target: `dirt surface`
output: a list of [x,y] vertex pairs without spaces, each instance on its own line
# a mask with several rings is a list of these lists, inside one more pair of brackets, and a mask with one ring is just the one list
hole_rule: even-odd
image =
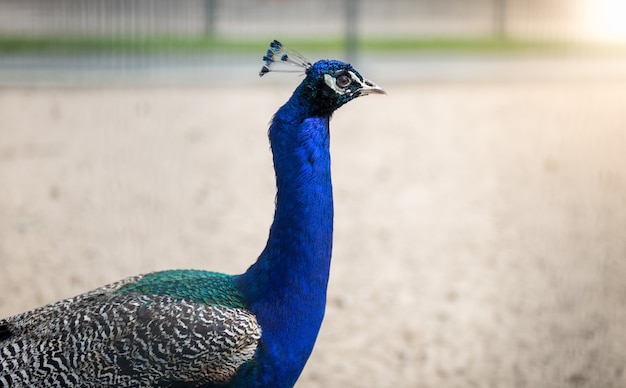
[[[326,319],[313,354],[297,386],[306,387],[626,387],[626,89],[624,83],[592,82],[537,82],[395,83],[384,85],[390,95],[357,100],[337,112],[331,124],[336,217],[335,245]],[[293,86],[278,85],[258,87],[176,88],[3,88],[0,96],[0,316],[8,316],[139,273],[172,268],[200,268],[232,273],[244,272],[263,247],[273,212],[274,182],[266,131],[271,114],[288,98]]]

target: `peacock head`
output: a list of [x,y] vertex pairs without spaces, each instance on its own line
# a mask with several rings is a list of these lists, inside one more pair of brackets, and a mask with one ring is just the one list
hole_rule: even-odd
[[335,60],[320,60],[312,64],[300,54],[283,46],[280,42],[274,40],[263,59],[265,63],[259,74],[261,76],[273,71],[295,71],[276,69],[277,64],[286,64],[304,69],[306,76],[300,87],[304,92],[304,96],[315,109],[316,113],[322,115],[329,115],[344,104],[358,97],[370,94],[387,94],[384,90],[373,82],[362,77],[350,64]]

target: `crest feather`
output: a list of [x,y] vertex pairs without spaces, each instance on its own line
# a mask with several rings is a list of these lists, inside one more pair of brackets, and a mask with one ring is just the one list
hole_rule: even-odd
[[290,68],[281,69],[280,67],[283,63],[288,66],[295,66],[304,70],[308,69],[312,65],[304,56],[297,52],[286,47],[279,41],[275,40],[271,42],[266,54],[263,58],[264,64],[259,74],[260,78],[261,77],[270,72],[300,72],[303,70],[297,70]]

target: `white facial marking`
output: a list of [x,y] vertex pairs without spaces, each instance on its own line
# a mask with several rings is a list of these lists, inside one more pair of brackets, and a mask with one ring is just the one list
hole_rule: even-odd
[[328,74],[324,74],[324,79],[326,84],[333,90],[337,93],[342,95],[346,93],[346,90],[345,90],[341,88],[336,85],[336,81],[334,77]]
[[[353,93],[353,91],[349,89],[345,89],[340,87],[336,84],[336,78],[328,74],[324,74],[324,80],[327,85],[338,94],[342,95],[347,93],[349,95]],[[349,71],[348,72],[354,83],[355,82],[363,86],[365,86],[357,76],[353,72]]]

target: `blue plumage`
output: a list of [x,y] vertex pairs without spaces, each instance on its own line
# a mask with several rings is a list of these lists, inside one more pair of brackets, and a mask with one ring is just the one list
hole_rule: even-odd
[[276,209],[266,246],[255,263],[241,276],[194,270],[163,271],[129,278],[93,291],[0,321],[0,386],[44,386],[49,385],[95,387],[105,386],[132,387],[173,386],[289,387],[295,384],[311,352],[324,316],[332,247],[333,209],[329,145],[329,120],[334,111],[354,98],[371,93],[384,93],[381,88],[365,79],[347,63],[325,59],[311,64],[300,55],[273,41],[265,57],[260,76],[275,70],[275,63],[287,63],[304,69],[306,76],[288,101],[275,114],[269,129],[277,186]]

